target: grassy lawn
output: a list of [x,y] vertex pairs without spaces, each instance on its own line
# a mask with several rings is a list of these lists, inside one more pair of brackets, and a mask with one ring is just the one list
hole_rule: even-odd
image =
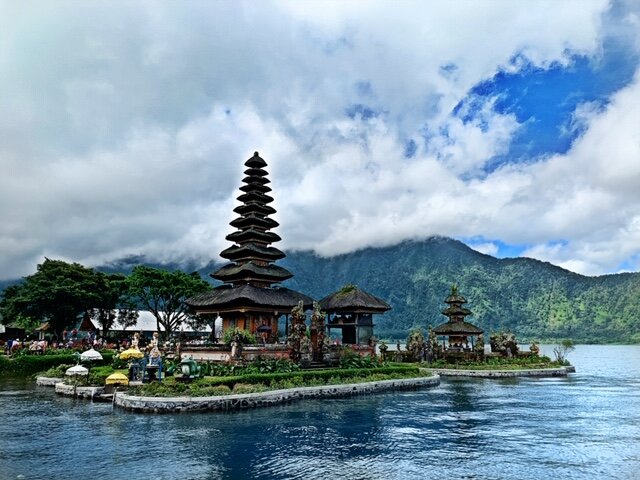
[[210,396],[249,393],[256,393],[274,390],[327,385],[336,385],[398,379],[427,377],[432,375],[416,366],[403,365],[402,367],[385,367],[369,369],[340,369],[264,374],[257,374],[221,377],[206,376],[188,383],[177,382],[174,377],[169,377],[161,382],[156,382],[129,389],[129,393],[135,395],[164,397],[169,396]]
[[552,361],[549,357],[543,356],[534,356],[530,357],[514,357],[510,358],[502,357],[488,357],[483,361],[467,362],[463,361],[452,363],[440,360],[429,363],[422,363],[421,366],[428,368],[453,369],[466,370],[522,370],[537,369],[558,368],[566,365],[566,363]]

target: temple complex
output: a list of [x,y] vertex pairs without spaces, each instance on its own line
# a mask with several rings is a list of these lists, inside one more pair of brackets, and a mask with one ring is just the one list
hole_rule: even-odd
[[[463,306],[467,301],[463,296],[458,293],[457,286],[453,285],[449,296],[444,300],[448,307],[443,310],[442,314],[448,317],[448,321],[434,328],[433,333],[438,336],[442,337],[443,347],[446,352],[472,352],[474,348],[474,338],[483,334],[483,330],[470,323],[465,321],[466,317],[472,315],[471,311]],[[448,337],[448,346],[445,341]]]
[[225,283],[210,291],[191,298],[187,302],[198,314],[215,318],[219,315],[223,321],[222,330],[235,327],[257,334],[268,342],[277,341],[278,319],[283,315],[288,315],[301,300],[305,309],[311,308],[314,300],[303,294],[278,285],[294,275],[274,262],[285,257],[284,252],[270,245],[281,240],[280,236],[270,231],[279,224],[269,216],[277,212],[269,204],[274,201],[271,196],[266,162],[256,153],[246,161],[241,195],[236,198],[242,203],[233,210],[240,215],[229,224],[237,230],[225,237],[233,244],[221,252],[221,257],[231,261],[212,273],[212,277]]
[[360,289],[354,285],[347,285],[340,290],[329,295],[319,302],[322,311],[326,312],[328,317],[327,328],[329,336],[332,330],[339,330],[341,334],[341,340],[342,344],[361,345],[370,345],[373,334],[373,322],[372,315],[383,313],[391,309],[390,305],[378,298]]

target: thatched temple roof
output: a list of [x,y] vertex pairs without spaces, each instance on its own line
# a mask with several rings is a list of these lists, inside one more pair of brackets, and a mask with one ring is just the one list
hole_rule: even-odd
[[329,313],[339,312],[342,313],[382,313],[391,309],[390,305],[384,301],[360,289],[354,285],[347,285],[340,290],[329,295],[322,299],[319,303],[322,310]]
[[238,286],[223,285],[189,299],[187,303],[198,310],[204,310],[203,306],[212,311],[222,311],[245,307],[271,308],[283,312],[288,312],[302,300],[306,310],[313,306],[313,299],[303,294],[284,287],[261,288],[248,284]]
[[462,335],[478,335],[483,333],[483,330],[467,322],[462,321],[454,322],[448,321],[432,329],[436,335]]
[[268,217],[277,211],[267,204],[275,200],[267,194],[272,189],[265,184],[270,183],[266,169],[267,163],[256,153],[245,162],[246,169],[243,184],[240,188],[241,194],[236,198],[243,203],[233,209],[239,216],[229,224],[237,230],[225,237],[234,244],[221,252],[221,256],[231,261],[211,274],[213,278],[226,283],[206,293],[188,299],[187,303],[201,313],[220,311],[243,311],[249,309],[284,312],[289,311],[302,300],[306,308],[312,307],[313,299],[303,294],[286,288],[272,286],[294,276],[286,269],[273,263],[285,257],[285,253],[270,245],[281,240],[280,236],[268,230],[278,226],[278,222]]

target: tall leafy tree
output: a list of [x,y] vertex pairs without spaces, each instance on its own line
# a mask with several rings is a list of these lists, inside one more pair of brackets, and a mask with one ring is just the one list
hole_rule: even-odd
[[74,324],[78,315],[86,311],[100,300],[100,294],[96,288],[96,272],[77,263],[69,263],[59,260],[46,259],[43,263],[37,266],[37,270],[35,274],[25,277],[23,283],[9,288],[3,294],[0,304],[0,310],[6,323],[18,320],[36,322],[47,321],[54,332],[58,334],[64,329]]
[[95,279],[96,289],[99,296],[98,300],[88,312],[90,318],[98,323],[102,329],[103,335],[106,335],[108,331],[112,329],[113,325],[116,320],[125,328],[135,325],[138,317],[137,307],[134,301],[128,293],[128,286],[125,275],[119,274],[107,274],[100,272],[95,272]]
[[181,271],[170,271],[144,266],[136,266],[127,279],[130,295],[142,306],[152,312],[157,321],[157,330],[161,331],[160,326],[164,327],[166,336],[170,335],[184,321],[192,323],[197,321],[185,302],[187,298],[202,293],[211,288],[209,284],[203,280],[198,272],[188,274]]

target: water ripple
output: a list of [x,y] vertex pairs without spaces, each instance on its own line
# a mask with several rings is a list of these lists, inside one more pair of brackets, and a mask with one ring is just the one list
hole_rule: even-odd
[[300,479],[340,477],[350,479],[392,478],[537,479],[634,479],[640,466],[637,446],[640,442],[640,347],[579,347],[572,355],[579,372],[567,378],[473,379],[445,379],[437,388],[364,397],[306,402],[253,411],[153,416],[114,411],[110,404],[98,404],[57,397],[49,389],[36,388],[30,383],[4,380],[0,394],[0,478],[61,479],[73,477],[187,479]]

